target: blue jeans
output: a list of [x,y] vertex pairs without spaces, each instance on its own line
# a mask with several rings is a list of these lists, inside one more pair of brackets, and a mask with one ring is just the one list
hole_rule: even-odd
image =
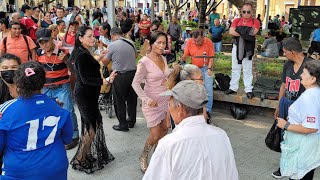
[[221,52],[222,42],[221,40],[220,42],[218,42],[214,43],[214,48],[215,52]]
[[72,114],[70,114],[72,119],[73,129],[73,139],[79,137],[79,133],[77,119],[75,112],[74,107],[71,90],[70,83],[67,83],[63,84],[57,88],[50,88],[44,87],[42,91],[42,93],[47,95],[48,97],[52,98],[56,98],[61,102],[63,103],[63,107],[62,108],[70,112]]
[[210,113],[211,113],[213,104],[213,80],[212,76],[209,76],[208,73],[208,66],[206,66],[199,69],[201,70],[204,81],[204,85],[207,92],[208,99],[208,103],[206,105],[206,111]]

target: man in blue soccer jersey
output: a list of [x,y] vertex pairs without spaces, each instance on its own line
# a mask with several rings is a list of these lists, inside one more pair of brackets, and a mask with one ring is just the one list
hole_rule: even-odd
[[29,62],[21,65],[15,73],[15,80],[19,97],[5,103],[0,106],[0,112],[2,115],[0,122],[0,152],[3,152],[3,161],[4,163],[0,179],[42,180],[42,179],[51,180],[61,179],[66,180],[67,178],[68,161],[64,145],[72,141],[73,130],[71,117],[69,112],[63,109],[56,103],[54,99],[48,97],[40,92],[46,80],[45,76],[45,72],[41,66],[35,62]]

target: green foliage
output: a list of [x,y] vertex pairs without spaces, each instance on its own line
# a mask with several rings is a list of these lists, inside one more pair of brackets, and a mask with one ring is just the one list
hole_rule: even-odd
[[265,39],[265,37],[261,35],[257,35],[256,37],[257,41],[257,44],[263,44],[263,43]]
[[193,21],[185,21],[185,19],[182,23],[183,26],[188,27],[198,27],[198,23],[197,23]]
[[280,79],[283,68],[283,62],[277,62],[277,60],[270,62],[263,62],[257,63],[257,69],[259,73],[263,76],[270,77],[278,77],[276,78]]

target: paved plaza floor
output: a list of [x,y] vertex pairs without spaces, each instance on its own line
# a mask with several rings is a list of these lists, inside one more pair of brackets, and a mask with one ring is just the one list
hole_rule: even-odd
[[[278,168],[279,158],[279,154],[268,149],[265,145],[264,140],[266,135],[272,124],[272,118],[260,116],[252,115],[249,114],[245,121],[235,120],[227,111],[213,111],[213,122],[219,127],[226,131],[230,139],[234,152],[240,180],[273,180],[271,173]],[[69,166],[68,179],[73,180],[140,180],[143,176],[139,168],[139,161],[138,159],[143,149],[144,144],[148,134],[148,130],[144,119],[140,109],[138,110],[136,127],[127,132],[119,132],[112,129],[113,125],[118,123],[116,117],[109,119],[106,113],[102,112],[107,145],[109,149],[116,159],[107,165],[101,170],[89,175],[85,174],[84,172],[76,171]],[[77,148],[68,151],[68,158],[71,160],[77,149]],[[314,180],[320,180],[320,172],[316,171]],[[79,112],[77,112],[78,118],[79,119]]]

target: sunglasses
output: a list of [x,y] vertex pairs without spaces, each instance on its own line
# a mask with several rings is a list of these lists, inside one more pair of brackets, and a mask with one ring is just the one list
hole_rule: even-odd
[[244,11],[246,10],[242,11],[243,14],[247,14],[245,13],[250,14],[251,13],[250,9],[249,11]]

